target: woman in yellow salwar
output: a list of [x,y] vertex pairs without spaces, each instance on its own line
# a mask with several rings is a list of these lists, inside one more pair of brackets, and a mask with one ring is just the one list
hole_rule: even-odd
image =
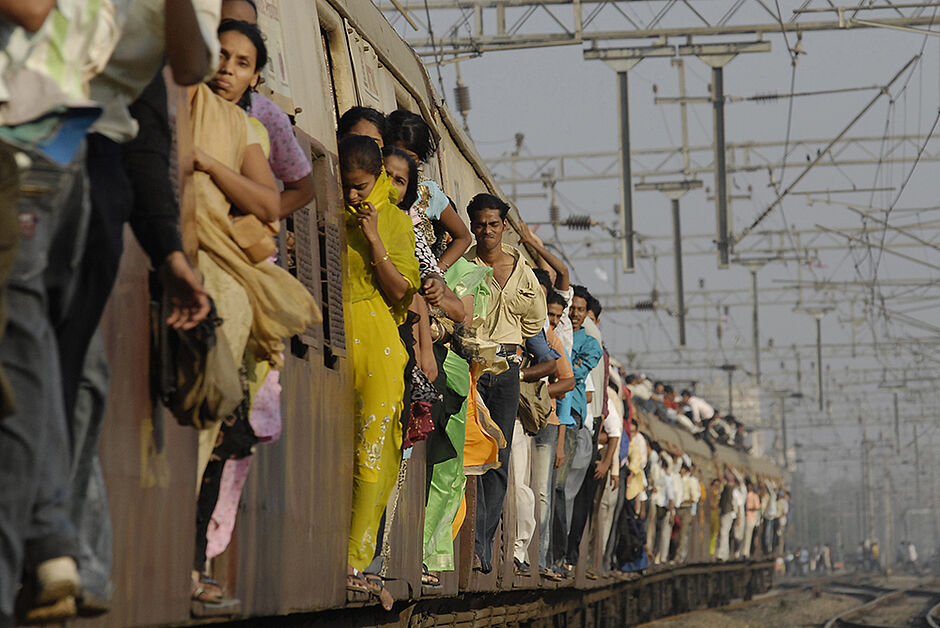
[[415,239],[411,219],[395,205],[397,193],[383,167],[383,158],[377,143],[368,136],[349,135],[339,142],[339,156],[346,211],[350,328],[353,339],[350,348],[356,398],[354,468],[351,525],[349,535],[347,589],[377,593],[375,583],[366,581],[360,573],[373,559],[380,520],[396,481],[401,461],[402,431],[400,417],[404,386],[403,376],[408,357],[398,332],[398,325],[403,322],[413,295],[419,287],[419,270],[415,252]]

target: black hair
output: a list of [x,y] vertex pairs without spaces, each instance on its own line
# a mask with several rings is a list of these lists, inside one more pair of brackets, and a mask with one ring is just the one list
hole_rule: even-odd
[[674,392],[674,388],[670,385],[666,384],[664,386],[664,393],[669,393]]
[[574,285],[573,288],[574,292],[573,296],[581,298],[589,305],[592,298],[592,296],[586,287],[579,285]]
[[398,206],[405,211],[409,210],[417,199],[418,195],[417,189],[418,185],[418,165],[410,155],[404,151],[396,147],[390,146],[385,146],[382,150],[382,155],[385,160],[391,156],[398,157],[406,161],[409,171],[406,191],[403,198],[399,199]]
[[[388,123],[385,115],[372,107],[354,106],[347,110],[340,118],[338,122],[337,137],[342,138],[350,134],[350,130],[360,121],[365,120],[376,126],[383,139],[386,134]],[[390,143],[385,141],[386,146]]]
[[357,169],[362,170],[377,177],[381,175],[383,167],[382,154],[376,142],[370,137],[354,135],[349,135],[340,140],[338,148],[340,168],[341,172],[350,172]]
[[498,210],[501,220],[506,220],[510,208],[509,205],[494,195],[486,193],[481,193],[474,196],[469,203],[467,207],[467,212],[471,222],[473,219],[473,214],[480,211],[492,209],[493,210]]
[[659,386],[663,386],[665,390],[665,384],[661,381],[656,381],[653,385],[653,387],[654,389]]
[[567,304],[565,298],[557,292],[551,289],[547,294],[546,299],[547,305],[555,304],[560,305],[564,308]]
[[220,24],[217,31],[217,35],[220,36],[225,32],[234,31],[240,33],[249,39],[256,49],[256,56],[255,71],[259,71],[267,64],[268,58],[268,51],[262,33],[257,25],[242,21],[232,20],[226,20]]
[[421,162],[426,162],[437,151],[437,143],[430,126],[421,116],[405,109],[399,109],[389,114],[387,119],[388,125],[382,136],[386,145],[398,145],[416,154]]
[[603,309],[601,304],[599,300],[595,297],[591,295],[587,302],[587,310],[594,312],[595,317],[599,318]]
[[687,389],[683,389],[680,394],[680,397],[685,396],[692,396],[692,393]]
[[548,271],[542,268],[534,268],[533,272],[539,283],[549,291],[553,290],[552,282]]

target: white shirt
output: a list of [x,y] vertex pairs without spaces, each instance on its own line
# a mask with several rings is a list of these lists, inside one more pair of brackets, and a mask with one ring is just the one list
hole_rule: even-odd
[[697,424],[704,420],[712,419],[714,415],[714,411],[713,407],[700,397],[694,396],[689,397],[688,405],[692,412],[692,420]]
[[684,482],[682,477],[678,470],[672,470],[669,475],[673,489],[673,496],[674,506],[678,507],[682,501],[684,490]]
[[682,478],[682,498],[680,503],[684,505],[689,505],[699,502],[701,490],[698,480],[693,475],[689,474]]
[[623,421],[620,412],[616,406],[611,395],[608,395],[608,415],[603,422],[603,428],[609,438],[618,438],[622,437],[623,429]]
[[[122,15],[118,15],[121,36],[107,66],[91,83],[91,97],[105,106],[104,112],[92,129],[117,142],[123,143],[137,136],[138,125],[128,111],[128,106],[134,102],[163,66],[166,49],[165,40],[165,0],[131,0]],[[218,70],[220,45],[217,33],[220,18],[221,0],[193,0],[193,5],[202,39],[208,50],[208,72],[204,80],[209,80]]]
[[627,385],[627,387],[630,391],[633,397],[640,400],[648,400],[652,393],[652,383],[647,379]]
[[573,327],[569,315],[569,311],[573,297],[574,291],[570,284],[567,290],[556,290],[565,300],[565,307],[559,321],[554,330],[559,336],[566,351],[570,354],[573,346]]
[[744,519],[744,514],[747,492],[746,488],[743,485],[743,483],[739,483],[739,485],[733,489],[732,496],[732,501],[734,508],[735,516]]
[[[594,409],[593,403],[586,403],[586,414],[584,418],[584,427],[590,430],[590,431],[593,436],[594,432],[593,419],[595,415],[593,411]],[[589,375],[585,380],[585,393],[592,393],[592,399],[597,396],[593,381]]]

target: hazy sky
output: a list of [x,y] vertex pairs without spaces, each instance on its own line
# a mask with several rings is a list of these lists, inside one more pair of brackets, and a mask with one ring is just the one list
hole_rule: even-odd
[[[792,441],[807,445],[801,458],[820,458],[812,449],[838,445],[840,454],[826,456],[834,473],[858,473],[858,415],[866,422],[869,438],[893,439],[892,394],[878,383],[910,380],[901,397],[901,416],[929,415],[919,430],[937,433],[936,351],[940,321],[936,306],[940,292],[934,286],[889,286],[891,280],[935,280],[935,269],[856,244],[850,248],[845,237],[818,234],[801,240],[812,263],[774,263],[760,271],[764,418],[777,420],[767,389],[797,389],[795,344],[800,355],[804,401],[788,401]],[[470,131],[482,156],[492,157],[512,151],[514,133],[525,133],[524,154],[616,151],[619,141],[616,75],[603,61],[584,61],[580,45],[520,51],[494,52],[460,63],[459,71],[471,94]],[[805,33],[795,76],[795,91],[883,85],[924,46],[922,59],[849,131],[848,136],[926,135],[940,107],[940,38],[880,29]],[[714,366],[730,362],[752,370],[750,295],[713,293],[686,297],[688,350],[678,350],[675,319],[664,312],[611,311],[604,316],[605,342],[621,361],[634,353],[634,367],[661,378],[725,378]],[[638,258],[636,273],[615,275],[611,240],[602,229],[592,229],[588,245],[584,232],[558,230],[565,252],[574,262],[575,278],[596,293],[628,292],[645,294],[655,287],[663,304],[675,307],[669,200],[659,192],[634,192],[635,231],[654,238],[638,248],[658,258]],[[669,59],[646,59],[630,72],[632,148],[677,147],[681,142],[679,106],[653,103],[655,85],[660,96],[678,96],[678,76]],[[888,191],[834,195],[833,201],[882,208],[890,206],[911,170],[911,163],[872,166],[817,169],[800,182],[799,190],[888,187]],[[725,68],[725,95],[744,97],[767,92],[789,93],[791,74],[790,56],[779,32],[765,37],[773,43],[771,53],[740,55]],[[870,91],[793,99],[790,138],[834,138],[878,91]],[[888,221],[929,244],[938,241],[938,162],[924,162],[914,170]],[[780,289],[793,280],[870,281],[874,275],[882,283],[875,293],[876,311],[864,312],[873,291],[862,286],[802,292],[802,305],[835,307],[823,320],[823,341],[828,347],[824,356],[831,404],[823,414],[816,409],[815,326],[810,315],[794,312],[798,291]],[[729,103],[726,108],[727,141],[783,141],[786,135],[789,100],[766,103]],[[838,205],[808,204],[803,196],[791,196],[761,224],[761,229],[805,231],[821,225],[836,229],[863,228],[861,216]],[[583,214],[617,225],[612,206],[620,200],[617,180],[557,184],[560,215]],[[729,183],[732,194],[750,194],[750,199],[733,200],[733,230],[740,233],[776,196],[767,171],[734,174]],[[718,271],[715,254],[685,257],[685,290],[750,289],[750,274],[740,266]],[[682,198],[682,228],[686,250],[713,249],[715,210],[703,187]],[[884,242],[898,252],[940,267],[940,251],[889,230]],[[689,105],[690,145],[712,144],[711,104]],[[695,57],[685,57],[688,95],[707,96],[710,68]],[[517,203],[525,220],[548,220],[548,199],[525,199]],[[447,98],[452,103],[457,69],[451,63],[440,68]],[[634,16],[647,19],[663,3],[626,3]],[[770,240],[752,235],[740,242],[739,249],[760,248]],[[773,173],[786,186],[803,168],[799,166]],[[773,239],[787,248],[786,257],[797,258],[792,236]],[[881,242],[880,224],[868,220],[871,242]],[[440,33],[454,21],[439,13],[434,24]],[[799,3],[780,1],[785,21]],[[717,3],[694,2],[696,7],[714,14]],[[896,154],[916,155],[918,140]],[[927,153],[940,152],[940,139],[927,144]],[[407,39],[411,31],[400,19],[395,25]],[[746,21],[770,23],[763,12]],[[911,440],[911,426],[904,424],[903,442]],[[705,174],[704,187],[714,188],[713,175]],[[816,252],[812,244],[840,247]],[[754,37],[743,35],[723,41],[747,41]],[[765,154],[779,160],[782,147]],[[428,67],[437,87],[437,69]],[[882,313],[881,303],[891,311],[890,319]],[[654,42],[634,41],[625,45],[648,45]],[[798,428],[810,424],[837,428]],[[550,227],[539,232],[550,240]]]

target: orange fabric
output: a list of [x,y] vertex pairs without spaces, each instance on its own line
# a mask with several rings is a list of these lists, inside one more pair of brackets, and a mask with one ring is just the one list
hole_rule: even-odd
[[489,416],[489,412],[482,400],[477,390],[476,368],[472,368],[471,373],[471,384],[467,402],[466,437],[464,447],[464,468],[466,475],[481,475],[490,469],[500,465],[497,459],[500,446],[506,447],[505,439],[501,432]]
[[466,515],[466,494],[464,493],[461,498],[461,502],[452,524],[452,537],[455,541],[457,537],[465,519]]

